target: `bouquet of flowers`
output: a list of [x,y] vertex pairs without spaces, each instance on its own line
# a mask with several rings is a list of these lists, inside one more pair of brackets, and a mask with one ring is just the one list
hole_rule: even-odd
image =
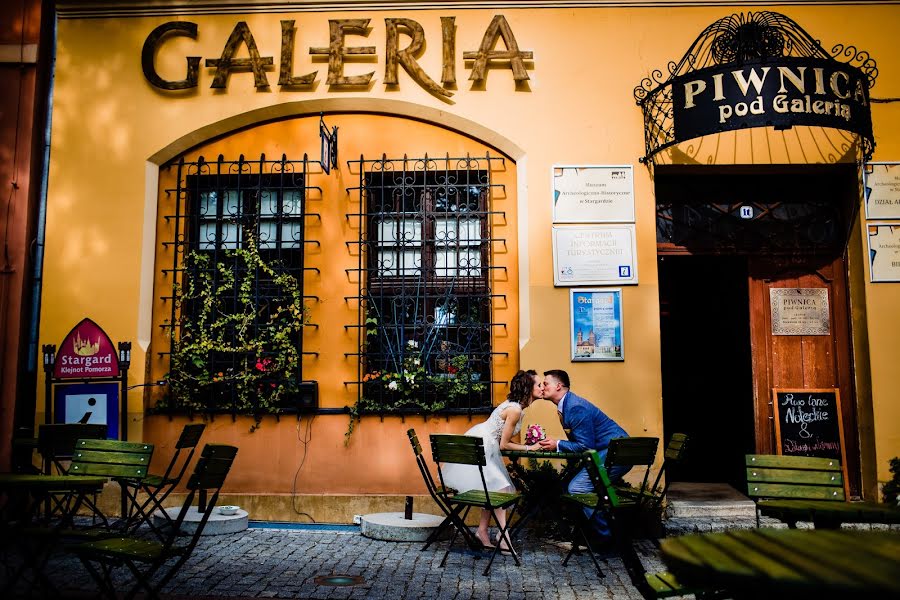
[[540,425],[535,424],[527,426],[525,434],[525,445],[532,445],[537,443],[542,440],[546,439],[546,433]]

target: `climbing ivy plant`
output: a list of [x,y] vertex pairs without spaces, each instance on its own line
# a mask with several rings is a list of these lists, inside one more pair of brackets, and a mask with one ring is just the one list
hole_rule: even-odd
[[[181,314],[176,326],[170,329],[173,336],[169,371],[167,375],[168,393],[155,407],[160,411],[182,411],[206,413],[223,411],[256,416],[256,422],[251,431],[259,426],[263,414],[278,413],[287,398],[298,391],[301,361],[300,342],[304,325],[308,323],[308,310],[304,303],[300,283],[296,277],[282,269],[277,261],[267,261],[260,253],[256,241],[250,238],[243,247],[222,252],[222,260],[214,263],[208,252],[192,251],[185,258],[183,284],[175,287]],[[261,280],[270,291],[262,301],[255,291]]]

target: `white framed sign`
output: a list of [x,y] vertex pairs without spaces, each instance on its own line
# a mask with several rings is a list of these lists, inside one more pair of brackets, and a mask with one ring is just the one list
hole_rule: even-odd
[[570,292],[570,335],[571,357],[572,362],[587,361],[624,361],[623,346],[622,290],[609,288],[603,289],[572,288]]
[[552,173],[553,223],[635,223],[633,172],[633,165],[553,165]]
[[867,223],[870,270],[870,282],[900,282],[900,223]]
[[552,225],[552,234],[554,277],[554,286],[605,285],[632,285],[638,283],[635,225],[631,224],[619,225]]
[[900,163],[879,162],[881,163],[868,163],[864,171],[866,219],[900,219]]
[[830,335],[830,314],[828,294],[828,290],[824,288],[769,288],[772,335]]

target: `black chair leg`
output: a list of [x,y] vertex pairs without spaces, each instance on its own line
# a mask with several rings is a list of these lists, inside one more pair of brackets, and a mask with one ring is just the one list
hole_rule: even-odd
[[483,575],[487,576],[491,566],[498,553],[501,553],[501,545],[503,541],[506,541],[509,551],[515,562],[516,566],[521,566],[517,553],[512,545],[509,533],[509,525],[514,515],[516,507],[514,505],[510,510],[507,520],[507,527],[501,527],[493,509],[488,512],[499,530],[499,537],[500,541],[494,548],[488,563],[483,571]]
[[[591,545],[586,528],[578,526],[577,531],[584,543],[587,552],[595,566],[599,577],[601,578],[605,578],[605,574],[600,565],[596,557],[595,551]],[[573,536],[572,547],[564,559],[563,564],[565,567],[573,554],[580,554],[578,549],[579,543],[575,536]]]
[[445,517],[445,518],[441,523],[429,536],[426,540],[425,545],[421,548],[421,552],[427,550],[439,537],[446,529],[448,527],[452,525],[452,521],[449,517]]

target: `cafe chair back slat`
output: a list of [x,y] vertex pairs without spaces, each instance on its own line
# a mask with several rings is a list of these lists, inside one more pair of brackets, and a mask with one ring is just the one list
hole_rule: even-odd
[[651,504],[650,508],[655,509],[659,507],[665,498],[671,482],[671,472],[672,468],[684,462],[689,444],[689,438],[686,434],[680,433],[673,433],[666,447],[663,464],[658,473],[653,485],[650,489],[651,499]]
[[421,550],[426,550],[451,527],[455,527],[464,534],[466,543],[473,549],[480,549],[480,543],[471,532],[462,522],[454,524],[454,520],[458,519],[444,500],[447,495],[452,495],[456,490],[446,490],[435,482],[430,469],[427,464],[426,459],[414,428],[410,428],[407,432],[415,457],[416,462],[430,496],[438,507],[444,513],[445,518],[437,528],[430,534]]
[[[488,491],[484,475],[486,460],[483,438],[476,436],[433,434],[430,437],[433,461],[437,464],[440,483],[439,494],[445,504],[450,508],[454,532],[441,563],[443,568],[458,533],[462,534],[466,540],[474,536],[465,524],[465,519],[472,508],[486,509],[499,531],[500,539],[504,540],[516,565],[520,565],[519,557],[512,546],[508,533],[509,524],[512,520],[521,498],[518,492],[511,493]],[[459,490],[451,494],[444,479],[442,467],[445,464],[454,464],[469,465],[477,468],[482,485],[481,489]],[[506,526],[501,526],[493,511],[500,509],[509,509]],[[496,556],[500,551],[501,544],[496,544],[482,574],[487,575]]]
[[181,481],[193,457],[206,426],[204,423],[193,423],[185,425],[175,445],[175,451],[166,469],[162,475],[150,473],[142,479],[132,480],[125,480],[126,485],[132,486],[135,496],[143,492],[147,498],[127,516],[125,530],[132,532],[146,523],[156,535],[161,535],[152,518],[154,514],[158,515],[168,524],[171,518],[162,504]]
[[610,439],[605,461],[605,467],[608,473],[614,471],[616,467],[627,467],[631,470],[635,467],[643,467],[643,473],[642,480],[638,488],[632,488],[630,495],[637,504],[638,508],[641,508],[652,499],[648,489],[650,471],[656,459],[656,455],[659,443],[659,438],[653,437],[627,437]]
[[[69,476],[101,476],[115,480],[121,485],[124,499],[125,516],[137,502],[127,482],[139,481],[147,475],[154,448],[152,444],[140,442],[129,442],[116,440],[80,439],[76,443],[69,469]],[[82,495],[77,502],[83,503],[107,528],[110,524],[109,520],[94,502]]]
[[[132,599],[143,590],[145,598],[159,598],[159,592],[179,571],[192,554],[217,503],[220,491],[234,462],[238,449],[233,446],[213,444],[206,444],[186,485],[188,492],[176,518],[164,526],[165,534],[160,540],[128,535],[80,544],[72,547],[71,551],[76,554],[98,585],[101,595],[116,600],[122,591],[124,599]],[[200,495],[205,495],[204,509],[190,536],[182,536],[183,526],[189,513],[199,510],[192,505]],[[130,576],[127,590],[118,590],[112,575],[115,570],[123,566],[127,567],[126,571]]]

